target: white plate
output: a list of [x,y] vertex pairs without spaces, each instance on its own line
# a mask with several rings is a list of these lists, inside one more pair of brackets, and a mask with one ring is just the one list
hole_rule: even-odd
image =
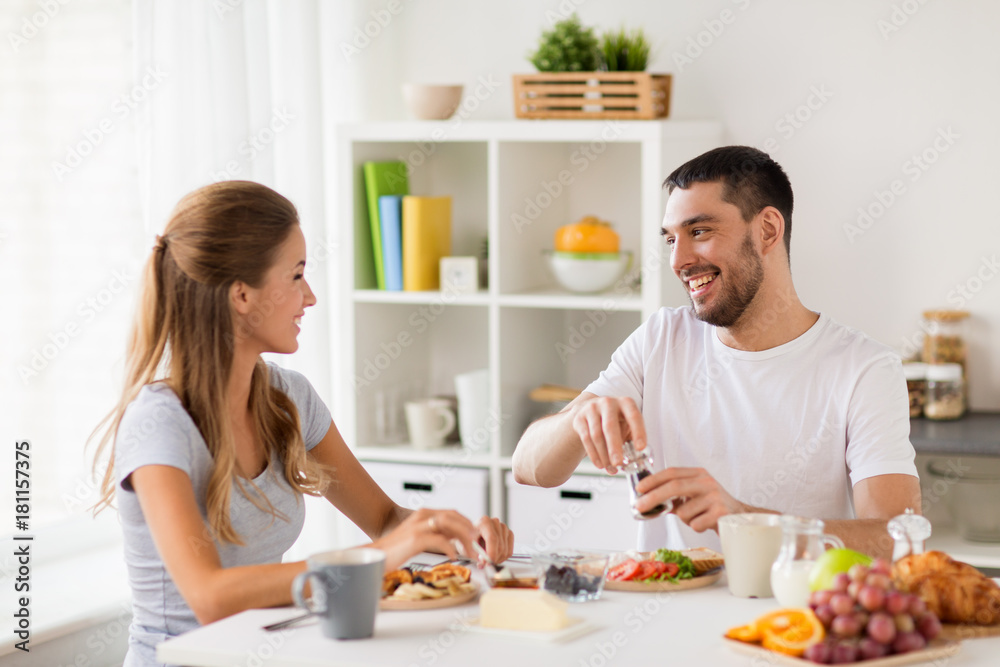
[[559,630],[551,631],[529,631],[492,628],[485,628],[479,625],[479,617],[474,617],[470,621],[467,631],[485,635],[492,635],[500,637],[516,637],[535,641],[562,642],[571,640],[597,630],[600,626],[580,618],[569,617],[572,624]]

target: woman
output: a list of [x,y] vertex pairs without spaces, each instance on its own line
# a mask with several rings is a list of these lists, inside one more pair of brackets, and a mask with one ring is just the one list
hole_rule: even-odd
[[300,533],[304,518],[303,494],[322,495],[366,532],[387,555],[387,568],[394,568],[422,550],[456,556],[454,539],[471,555],[473,540],[482,540],[489,555],[499,562],[511,554],[513,539],[507,526],[486,516],[476,526],[455,511],[406,510],[392,502],[366,473],[345,444],[324,404],[304,376],[261,361],[261,352],[293,353],[297,348],[300,318],[317,301],[303,275],[307,251],[294,206],[280,194],[254,182],[227,181],[202,188],[181,199],[146,265],[140,305],[129,344],[126,383],[121,401],[101,425],[109,425],[96,456],[113,440],[112,463],[105,472],[99,509],[110,504],[116,489],[134,606],[127,665],[155,665],[155,645],[165,639],[248,608],[291,604],[291,580],[306,567],[304,562],[281,563],[281,557]]

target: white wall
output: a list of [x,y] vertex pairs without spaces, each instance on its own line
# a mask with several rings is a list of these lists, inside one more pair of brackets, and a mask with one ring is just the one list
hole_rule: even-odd
[[[641,26],[659,47],[650,70],[674,73],[673,118],[721,118],[731,141],[767,149],[788,170],[796,195],[792,259],[797,286],[804,303],[897,348],[920,332],[920,313],[927,308],[964,307],[974,314],[969,326],[971,399],[974,409],[1000,410],[1000,279],[995,278],[1000,250],[1000,223],[995,216],[998,134],[995,118],[1000,117],[1000,4],[986,0],[837,0],[713,0],[707,3],[654,0],[507,0],[503,3],[481,0],[401,0],[401,11],[349,62],[378,84],[365,87],[364,116],[397,120],[406,116],[397,88],[402,81],[461,82],[473,88],[481,77],[501,84],[471,115],[478,119],[513,118],[510,74],[534,71],[524,56],[561,8],[575,7],[584,23],[603,29]],[[902,193],[862,234],[849,238],[845,226],[857,223],[859,207],[877,206],[876,191],[887,191],[897,179]],[[937,136],[950,130],[956,137],[925,171],[913,171],[911,156],[933,148]],[[390,0],[363,0],[358,28]],[[966,302],[955,289],[960,283],[978,291]],[[808,119],[794,127],[782,119],[797,112]],[[829,99],[812,98],[815,111],[803,107],[817,89]],[[690,47],[691,61],[678,61]]]

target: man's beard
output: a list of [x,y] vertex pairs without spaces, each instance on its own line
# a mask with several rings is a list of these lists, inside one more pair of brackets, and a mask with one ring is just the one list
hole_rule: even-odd
[[[699,308],[689,294],[697,318],[711,325],[726,328],[733,326],[742,316],[755,297],[763,281],[763,264],[753,245],[749,231],[741,246],[737,260],[724,278],[723,284],[718,286],[724,288],[715,297],[716,304],[710,309]],[[708,271],[718,271],[721,278],[721,271],[713,265]],[[700,267],[690,272],[692,273],[704,271]]]

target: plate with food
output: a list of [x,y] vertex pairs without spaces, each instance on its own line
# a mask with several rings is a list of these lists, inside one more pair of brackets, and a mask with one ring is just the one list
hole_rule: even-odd
[[651,552],[628,552],[614,556],[609,564],[604,589],[614,591],[637,592],[678,591],[711,586],[720,579],[724,562],[721,554],[705,547],[680,551],[661,549]]
[[906,574],[900,566],[905,558],[892,565],[885,559],[877,559],[870,564],[856,563],[847,571],[835,574],[830,588],[821,588],[808,594],[807,606],[781,609],[768,612],[745,625],[730,628],[723,636],[730,647],[741,652],[768,657],[769,662],[789,665],[861,663],[873,667],[886,667],[928,662],[949,657],[960,651],[960,643],[943,639],[941,619],[923,593],[911,592],[902,575]]
[[471,571],[467,567],[452,563],[442,563],[428,569],[420,569],[406,567],[386,573],[383,578],[383,596],[379,606],[381,610],[427,610],[461,605],[472,600],[478,595],[479,589],[478,585],[471,581]]
[[903,592],[920,597],[928,609],[940,619],[942,626],[940,637],[947,639],[967,639],[1000,636],[1000,586],[973,566],[953,559],[945,553],[938,551],[930,551],[918,554],[910,554],[893,563],[892,574],[895,586]]

